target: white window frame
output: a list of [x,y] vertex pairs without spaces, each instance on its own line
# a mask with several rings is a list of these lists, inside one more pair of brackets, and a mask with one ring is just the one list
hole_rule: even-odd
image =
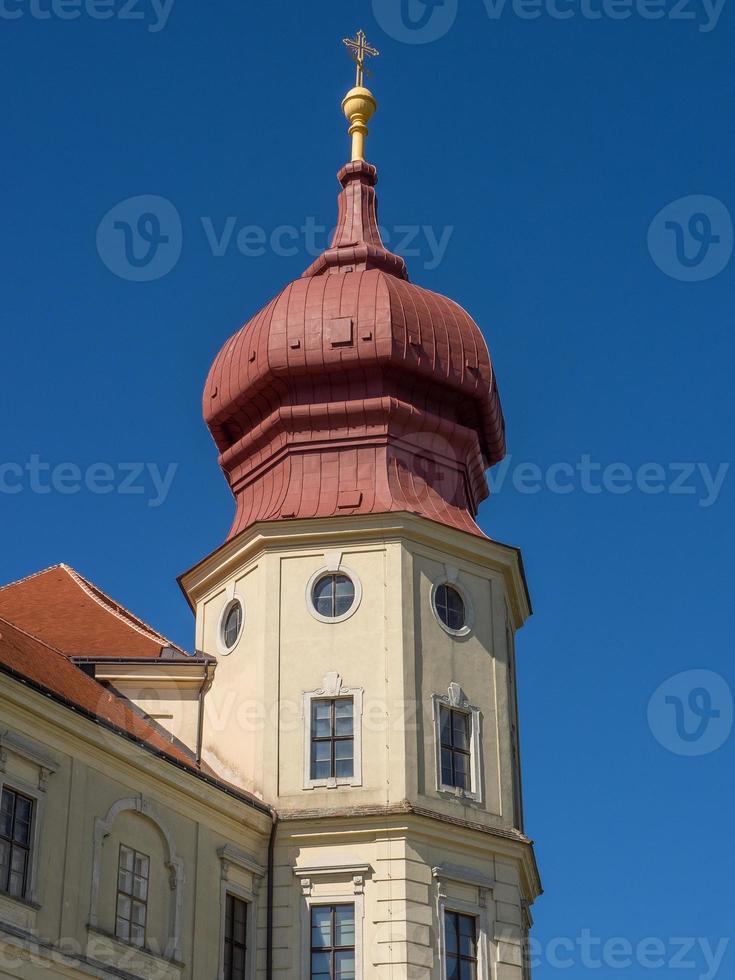
[[[312,908],[322,906],[353,905],[355,926],[355,980],[363,980],[363,934],[365,909],[364,902],[364,888],[366,876],[372,872],[372,866],[366,865],[342,865],[307,867],[294,869],[294,875],[299,878],[304,900],[301,909],[301,977],[305,980],[309,980],[311,973],[311,916]],[[315,879],[327,877],[333,880],[346,877],[352,879],[352,889],[350,893],[329,892],[329,894],[314,896],[313,891]]]
[[[495,881],[469,869],[448,865],[432,868],[433,876],[437,883],[437,896],[436,903],[438,920],[439,944],[440,980],[447,980],[446,935],[445,912],[456,913],[474,918],[476,923],[478,967],[478,980],[491,980],[491,921],[488,906],[488,896],[492,902]],[[446,895],[445,881],[453,881],[465,886],[477,887],[479,900],[475,903],[456,899]]]
[[[221,864],[219,961],[218,980],[224,980],[224,960],[227,894],[247,903],[247,943],[246,976],[254,979],[256,975],[257,955],[257,934],[258,896],[261,883],[267,871],[249,854],[229,844],[217,849]],[[231,872],[233,866],[240,871],[244,871],[251,876],[252,885],[250,888],[233,879]]]
[[[342,687],[342,676],[337,672],[330,672],[323,678],[322,687],[303,694],[303,736],[304,744],[303,789],[310,790],[321,788],[335,789],[341,786],[362,787],[362,735],[363,689]],[[311,745],[312,731],[311,727],[312,703],[315,700],[349,699],[353,700],[353,775],[349,777],[334,777],[327,779],[311,779]]]
[[[49,777],[55,773],[59,765],[58,760],[35,741],[8,730],[0,732],[0,795],[4,788],[19,793],[32,801],[32,815],[31,842],[24,894],[20,896],[11,896],[4,892],[0,892],[0,897],[3,901],[18,902],[38,909],[38,874],[40,839]],[[10,755],[14,755],[38,768],[38,781],[33,783],[12,773],[8,774],[8,763]]]
[[[483,803],[482,760],[482,717],[480,709],[470,704],[459,684],[453,682],[449,687],[447,695],[434,695],[432,699],[434,727],[436,786],[438,792],[478,803]],[[442,780],[441,749],[441,708],[460,711],[470,716],[471,729],[470,736],[470,764],[471,786],[470,790],[444,784]]]
[[[352,617],[357,611],[361,603],[362,597],[362,585],[359,577],[355,571],[342,563],[342,553],[338,551],[326,551],[324,555],[324,565],[317,569],[308,580],[305,590],[305,596],[307,608],[314,619],[322,623],[331,625],[341,623]],[[326,575],[335,575],[337,574],[344,575],[351,580],[354,590],[354,601],[346,613],[336,617],[324,616],[317,611],[313,601],[313,589],[320,578]]]
[[[431,591],[431,607],[435,618],[440,627],[449,635],[458,638],[466,637],[471,633],[474,623],[474,606],[470,595],[468,591],[459,580],[459,569],[454,566],[444,564],[444,575],[434,581]],[[451,629],[442,619],[438,611],[436,603],[436,595],[439,588],[444,585],[454,588],[458,592],[463,601],[465,610],[465,623],[460,629]]]

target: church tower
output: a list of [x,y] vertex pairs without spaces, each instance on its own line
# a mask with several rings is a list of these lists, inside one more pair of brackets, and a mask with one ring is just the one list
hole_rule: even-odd
[[505,455],[504,422],[492,363],[480,328],[457,303],[410,282],[405,261],[385,248],[378,228],[375,167],[364,159],[368,124],[378,105],[363,79],[364,58],[374,52],[361,32],[350,44],[358,65],[357,83],[342,103],[353,141],[352,158],[340,171],[339,218],[333,244],[227,341],[212,365],[204,391],[204,414],[237,506],[227,541],[180,579],[196,616],[196,650],[217,660],[213,683],[205,699],[199,741],[203,760],[218,776],[260,798],[274,810],[267,899],[258,903],[257,977],[389,980],[466,978],[524,980],[530,974],[523,947],[540,884],[531,841],[524,834],[514,652],[515,634],[531,613],[520,553],[485,536],[474,519],[488,491],[485,471]]

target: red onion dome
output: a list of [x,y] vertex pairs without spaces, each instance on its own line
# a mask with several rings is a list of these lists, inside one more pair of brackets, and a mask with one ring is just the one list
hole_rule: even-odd
[[406,511],[480,535],[474,519],[480,502],[489,494],[484,471],[505,456],[504,420],[487,346],[477,323],[454,301],[409,283],[404,260],[385,249],[378,230],[375,167],[357,159],[340,171],[339,224],[331,247],[225,343],[212,365],[204,392],[204,417],[220,453],[219,460],[238,505],[229,538],[259,521]]

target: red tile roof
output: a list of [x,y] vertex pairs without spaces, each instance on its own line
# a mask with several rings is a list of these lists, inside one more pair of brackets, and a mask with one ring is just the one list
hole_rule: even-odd
[[114,656],[150,661],[159,656],[161,647],[174,645],[69,567],[62,564],[44,570],[18,582],[0,588],[0,671],[125,738],[129,739],[264,813],[270,813],[270,809],[251,794],[222,780],[203,762],[198,763],[193,752],[116,691],[101,684],[70,659],[75,656],[104,658]]
[[67,565],[59,564],[0,588],[0,616],[69,657],[74,656],[108,658],[132,657],[158,658],[162,647],[170,646],[177,647]]
[[29,681],[46,692],[78,708],[136,740],[146,743],[149,747],[192,769],[196,768],[194,755],[157,729],[136,711],[130,703],[101,685],[72,663],[65,654],[0,617],[0,664],[23,680]]

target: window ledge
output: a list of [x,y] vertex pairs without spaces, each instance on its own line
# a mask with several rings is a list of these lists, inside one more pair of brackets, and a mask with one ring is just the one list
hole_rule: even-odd
[[451,786],[442,785],[438,787],[438,791],[441,796],[457,802],[468,803],[483,804],[482,800],[476,793]]
[[127,968],[134,965],[141,977],[156,977],[160,980],[179,980],[185,964],[180,961],[155,953],[149,947],[142,947],[129,943],[102,929],[88,926],[88,943],[87,956],[102,962],[109,961],[108,965],[116,965],[123,956]]
[[359,787],[362,785],[361,781],[355,781],[353,776],[352,777],[339,778],[326,780],[309,780],[304,787],[305,790],[325,789],[331,790],[346,787]]

